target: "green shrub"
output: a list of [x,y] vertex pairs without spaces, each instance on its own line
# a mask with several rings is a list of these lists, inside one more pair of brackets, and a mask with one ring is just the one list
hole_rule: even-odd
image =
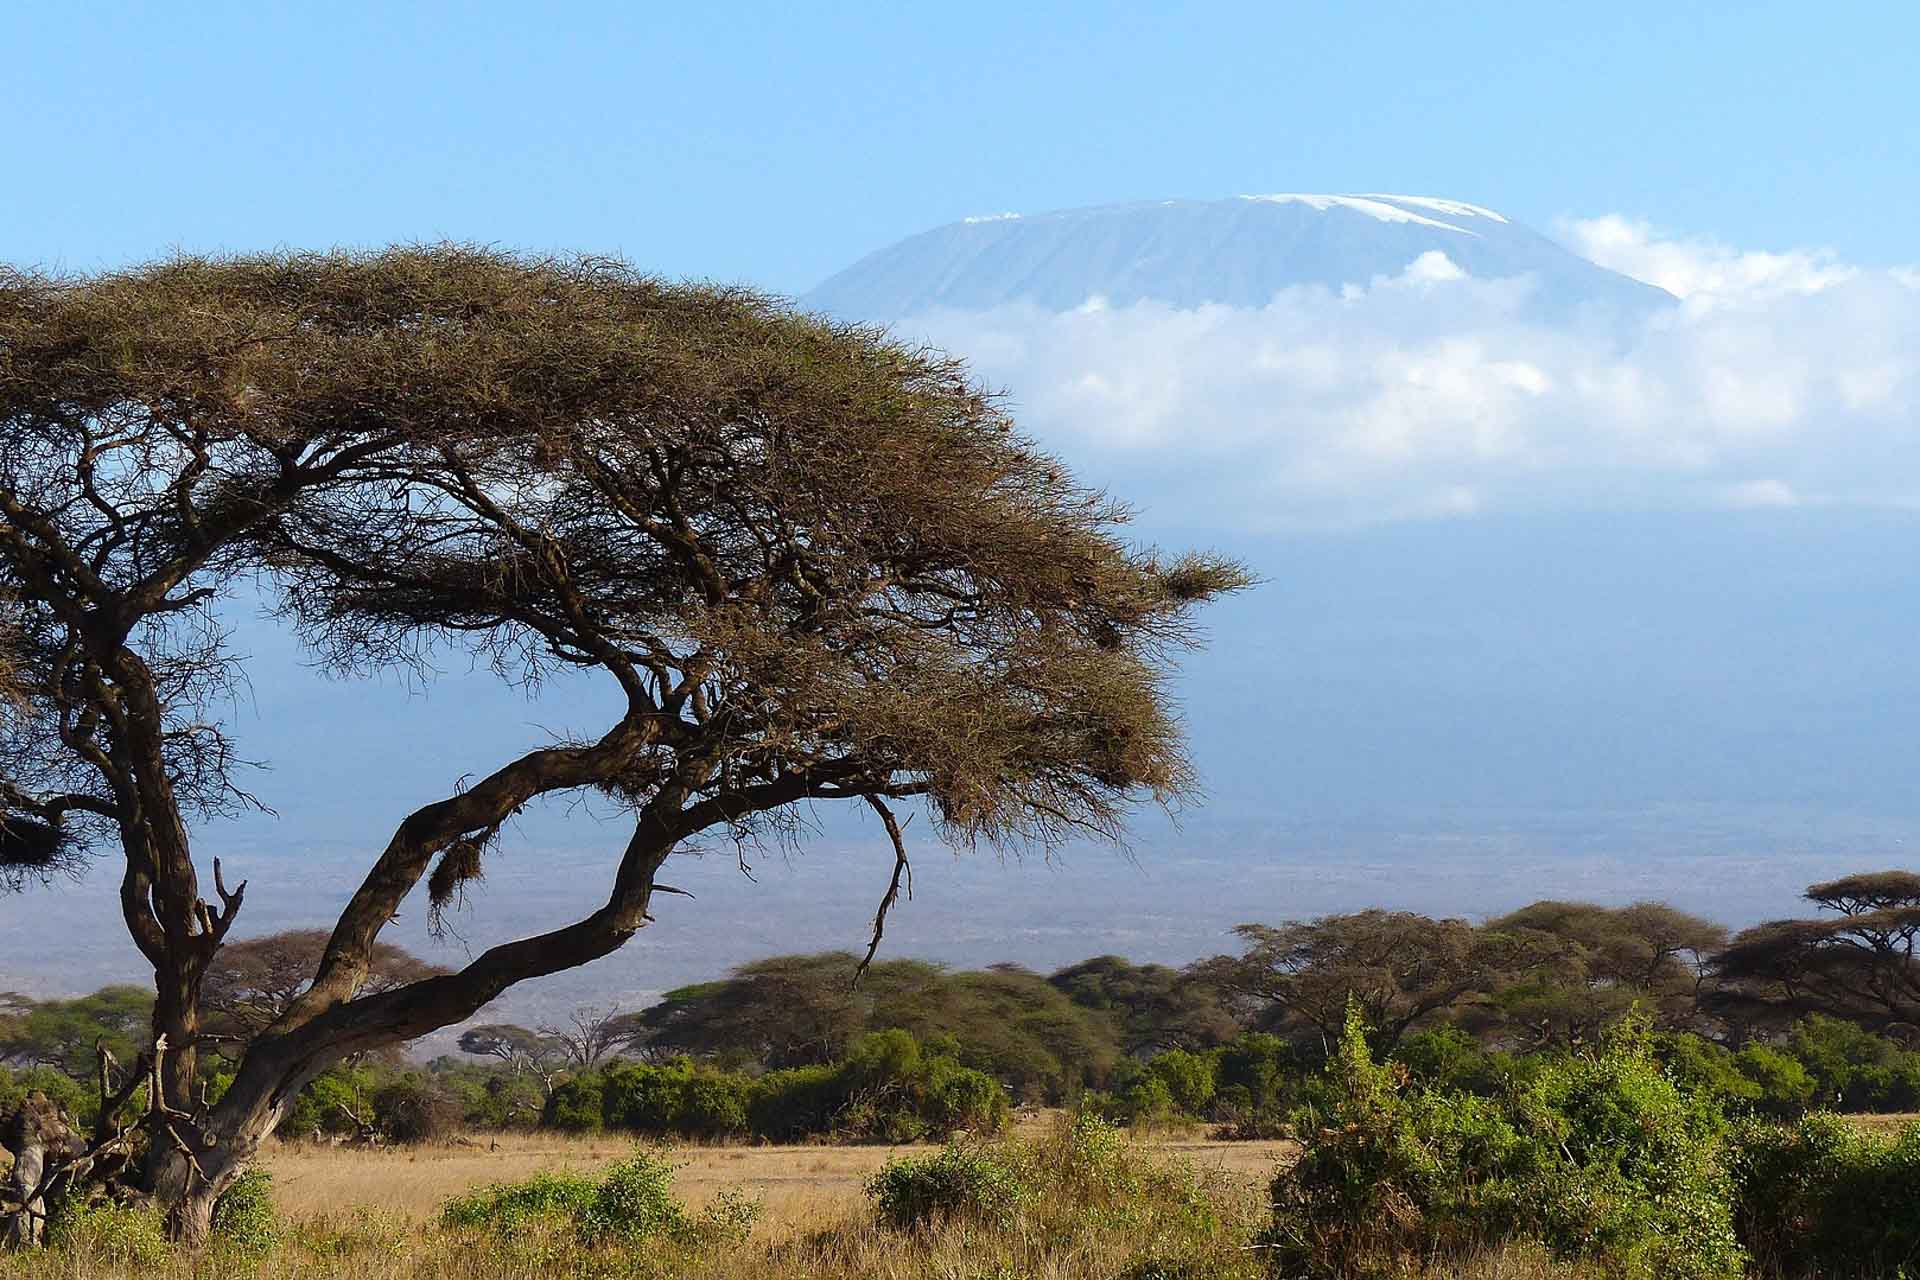
[[1753,1086],[1751,1105],[1758,1113],[1783,1118],[1801,1115],[1807,1110],[1817,1091],[1816,1082],[1800,1061],[1776,1048],[1759,1044],[1747,1046],[1732,1057],[1739,1074]]
[[0,1118],[11,1114],[30,1092],[43,1092],[59,1110],[83,1129],[92,1124],[99,1107],[97,1091],[86,1087],[55,1068],[43,1066],[10,1069],[0,1065]]
[[1920,1107],[1920,1056],[1852,1022],[1815,1014],[1795,1025],[1783,1048],[1804,1066],[1816,1083],[1815,1105],[1845,1111],[1905,1111]]
[[1411,1089],[1405,1066],[1373,1062],[1362,1021],[1354,1011],[1324,1080],[1326,1104],[1295,1121],[1306,1146],[1300,1159],[1273,1182],[1274,1221],[1264,1243],[1281,1267],[1325,1277],[1397,1274],[1426,1258],[1464,1255],[1511,1241],[1538,1240],[1563,1259],[1589,1259],[1622,1276],[1716,1280],[1739,1276],[1742,1258],[1732,1227],[1731,1188],[1718,1159],[1719,1117],[1709,1102],[1682,1094],[1654,1062],[1644,1024],[1631,1018],[1594,1054],[1574,1055],[1543,1065],[1533,1079],[1495,1099]]
[[1131,1124],[1150,1124],[1170,1118],[1175,1108],[1173,1095],[1165,1079],[1157,1075],[1147,1073],[1119,1093],[1115,1110],[1115,1118]]
[[1486,1051],[1471,1034],[1456,1026],[1438,1026],[1406,1035],[1394,1047],[1392,1058],[1406,1067],[1413,1082],[1425,1088],[1441,1092],[1464,1092],[1487,1096],[1497,1093],[1505,1082],[1504,1057]]
[[271,1175],[267,1170],[255,1168],[242,1173],[217,1199],[212,1212],[212,1231],[215,1239],[246,1252],[265,1252],[280,1239],[281,1231],[271,1192]]
[[450,1199],[441,1207],[441,1221],[445,1226],[461,1229],[485,1229],[502,1233],[513,1232],[533,1221],[550,1216],[576,1220],[584,1215],[597,1192],[597,1182],[587,1175],[564,1171],[555,1173],[541,1172],[521,1182],[490,1184]]
[[1920,1268],[1920,1121],[1892,1139],[1865,1134],[1837,1115],[1815,1112],[1788,1126],[1757,1121],[1736,1125],[1730,1141],[1728,1159],[1735,1185],[1735,1221],[1741,1240],[1765,1273],[1793,1277],[1874,1277],[1907,1275]]
[[1179,1049],[1172,1049],[1157,1055],[1148,1062],[1148,1072],[1165,1085],[1172,1108],[1188,1116],[1199,1118],[1207,1115],[1216,1091],[1215,1063],[1211,1055],[1196,1054]]
[[568,1132],[597,1132],[603,1127],[603,1082],[599,1075],[585,1074],[563,1082],[557,1086],[547,1100],[542,1113],[542,1125]]
[[50,1247],[82,1258],[142,1269],[159,1265],[170,1251],[162,1216],[156,1209],[130,1207],[102,1200],[68,1200],[50,1215],[46,1241]]
[[488,1239],[537,1250],[553,1237],[532,1229],[542,1224],[569,1232],[573,1246],[618,1249],[660,1240],[691,1248],[744,1240],[759,1215],[760,1203],[730,1190],[722,1191],[699,1216],[690,1215],[671,1190],[674,1167],[665,1152],[641,1148],[628,1158],[610,1166],[597,1177],[569,1172],[539,1174],[522,1182],[494,1184],[451,1199],[442,1206],[440,1222],[451,1229],[485,1233]]
[[921,1113],[931,1131],[942,1136],[961,1130],[983,1135],[998,1132],[1009,1122],[1011,1111],[1006,1092],[994,1078],[981,1071],[966,1067],[948,1057],[936,1056],[926,1060],[922,1082]]
[[1030,1192],[1020,1169],[1002,1153],[986,1147],[953,1144],[934,1155],[892,1159],[866,1182],[866,1191],[884,1221],[900,1229],[915,1229],[946,1221],[1007,1222]]
[[369,1101],[373,1121],[386,1139],[397,1144],[416,1144],[444,1138],[458,1127],[463,1111],[458,1101],[439,1089],[434,1082],[411,1073],[375,1089]]
[[832,1132],[847,1102],[840,1070],[830,1066],[809,1066],[770,1072],[763,1076],[749,1106],[749,1123],[753,1135],[776,1142],[796,1141],[815,1134]]
[[691,1221],[672,1191],[673,1166],[664,1155],[643,1149],[607,1169],[577,1219],[583,1239],[590,1244],[631,1243],[658,1237],[684,1238],[690,1234]]

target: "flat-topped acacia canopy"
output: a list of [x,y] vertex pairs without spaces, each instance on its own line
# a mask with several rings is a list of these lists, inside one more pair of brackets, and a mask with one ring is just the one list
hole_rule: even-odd
[[[1133,797],[1178,794],[1191,780],[1164,683],[1198,604],[1248,581],[1240,567],[1212,556],[1162,557],[1121,540],[1126,512],[1034,447],[951,358],[795,312],[743,290],[660,282],[610,260],[533,260],[455,246],[372,253],[177,259],[89,278],[0,273],[0,613],[12,686],[0,747],[1,847],[42,850],[15,878],[99,847],[119,847],[126,927],[156,971],[162,1126],[133,1170],[190,1235],[301,1085],[334,1060],[461,1021],[513,983],[604,956],[643,925],[656,874],[681,840],[719,825],[753,831],[801,799],[874,803],[919,798],[946,837],[959,843],[1115,835]],[[203,902],[188,823],[248,802],[214,701],[238,674],[213,610],[223,595],[255,581],[325,664],[356,672],[416,661],[427,644],[467,644],[511,680],[572,666],[603,674],[622,709],[599,736],[533,750],[403,816],[338,918],[310,986],[244,1051],[233,1086],[211,1110],[191,1102],[201,977],[243,902],[216,874],[218,906]],[[590,789],[618,799],[633,818],[625,849],[610,851],[608,900],[585,919],[486,951],[459,971],[368,994],[360,990],[379,931],[424,876],[439,903],[480,868],[504,821],[535,797]]]

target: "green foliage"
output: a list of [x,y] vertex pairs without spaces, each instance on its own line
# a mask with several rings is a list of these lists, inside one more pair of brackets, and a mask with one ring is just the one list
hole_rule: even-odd
[[434,1081],[417,1073],[410,1072],[375,1089],[369,1101],[374,1121],[382,1135],[391,1142],[406,1144],[420,1143],[444,1137],[455,1130],[461,1117],[461,1108],[456,1100],[438,1087]]
[[[775,1141],[792,1141],[828,1134],[901,1143],[963,1130],[989,1134],[1003,1126],[1011,1113],[1005,1092],[996,1081],[897,1029],[856,1037],[843,1063],[770,1072],[758,1077],[718,1070],[683,1058],[663,1064],[618,1063],[599,1076],[579,1077],[557,1088],[547,1108],[547,1123],[560,1127],[613,1129],[650,1136],[708,1140],[747,1136]],[[600,1109],[590,1122],[585,1108],[597,1100]]]
[[1889,1040],[1843,1019],[1815,1014],[1796,1024],[1782,1047],[1805,1066],[1815,1083],[1815,1104],[1838,1110],[1900,1112],[1920,1109],[1920,1054],[1902,1049]]
[[1763,1044],[1748,1045],[1733,1056],[1733,1062],[1741,1077],[1750,1083],[1753,1090],[1753,1107],[1758,1113],[1778,1117],[1798,1116],[1806,1111],[1817,1092],[1818,1084],[1800,1061],[1779,1049]]
[[748,1077],[696,1067],[690,1060],[680,1059],[665,1065],[615,1064],[601,1078],[602,1117],[606,1127],[650,1135],[705,1139],[725,1138],[746,1132],[755,1083]]
[[1735,1223],[1743,1244],[1766,1274],[1790,1277],[1874,1277],[1907,1275],[1920,1268],[1920,1123],[1910,1124],[1893,1139],[1866,1134],[1836,1115],[1815,1112],[1788,1126],[1751,1120],[1734,1126],[1727,1155],[1736,1190]]
[[452,1199],[444,1204],[440,1215],[443,1226],[504,1242],[519,1242],[543,1227],[564,1229],[579,1246],[591,1249],[624,1249],[660,1240],[692,1249],[745,1240],[760,1212],[759,1203],[734,1192],[723,1192],[699,1215],[690,1214],[672,1192],[673,1164],[664,1152],[643,1148],[595,1176],[571,1173],[542,1173],[522,1182],[491,1185]]
[[1495,1094],[1507,1083],[1511,1073],[1511,1063],[1504,1055],[1484,1049],[1476,1038],[1458,1026],[1442,1025],[1413,1033],[1402,1038],[1394,1048],[1391,1059],[1405,1066],[1412,1080],[1421,1086],[1438,1092],[1457,1092],[1488,1096]]
[[673,1165],[663,1155],[644,1149],[607,1169],[576,1221],[584,1241],[590,1244],[619,1243],[629,1244],[657,1237],[685,1238],[692,1230],[691,1220],[672,1192]]
[[83,1258],[135,1268],[157,1267],[170,1251],[162,1217],[158,1209],[121,1205],[107,1200],[71,1198],[56,1206],[48,1221],[47,1244],[54,1249]]
[[0,1066],[0,1117],[11,1114],[28,1094],[36,1090],[44,1093],[63,1113],[76,1119],[83,1127],[91,1124],[98,1109],[98,1093],[52,1067],[35,1067],[11,1069]]
[[1419,1259],[1461,1255],[1514,1240],[1538,1240],[1562,1258],[1590,1258],[1625,1276],[1710,1280],[1740,1275],[1741,1253],[1732,1230],[1730,1185],[1717,1157],[1720,1123],[1712,1106],[1681,1092],[1658,1070],[1644,1025],[1631,1020],[1596,1053],[1571,1055],[1553,1062],[1525,1084],[1496,1099],[1412,1089],[1404,1065],[1375,1063],[1356,1009],[1327,1070],[1327,1106],[1299,1120],[1306,1150],[1273,1184],[1274,1222],[1265,1242],[1280,1264],[1316,1275],[1389,1275]]
[[892,1159],[866,1182],[866,1191],[883,1221],[902,1229],[918,1229],[952,1221],[1006,1224],[1031,1191],[1020,1169],[1002,1153],[986,1147],[951,1144],[935,1155]]
[[152,992],[132,985],[113,985],[74,999],[27,1002],[22,1013],[0,1022],[0,1062],[51,1067],[78,1081],[92,1081],[96,1070],[96,1044],[104,1045],[122,1063],[132,1062],[145,1040],[153,1008]]
[[1162,1082],[1174,1109],[1191,1116],[1202,1116],[1207,1113],[1216,1092],[1215,1062],[1211,1056],[1203,1056],[1179,1049],[1173,1049],[1155,1056],[1147,1066],[1152,1077]]
[[604,1125],[604,1091],[602,1077],[588,1072],[559,1084],[547,1100],[542,1115],[543,1126],[569,1132],[598,1132]]
[[945,1036],[947,1056],[992,1076],[1021,1100],[1061,1102],[1085,1086],[1098,1084],[1120,1059],[1119,1030],[1109,1017],[1081,1005],[1042,976],[1007,964],[973,972],[953,972],[920,960],[889,960],[872,965],[856,991],[847,982],[858,961],[846,952],[768,958],[735,968],[724,980],[678,989],[640,1016],[655,1049],[678,1050],[726,1065],[756,1065],[775,1071],[845,1062],[862,1035],[900,1029],[924,1045]]
[[212,1214],[212,1232],[217,1240],[239,1250],[250,1253],[267,1251],[280,1239],[281,1230],[271,1194],[271,1173],[255,1167],[240,1175],[216,1200]]
[[458,1229],[483,1229],[504,1234],[514,1232],[535,1220],[552,1216],[575,1218],[583,1216],[593,1199],[598,1186],[592,1177],[568,1171],[538,1173],[521,1182],[489,1184],[450,1199],[442,1206],[440,1218],[444,1225]]

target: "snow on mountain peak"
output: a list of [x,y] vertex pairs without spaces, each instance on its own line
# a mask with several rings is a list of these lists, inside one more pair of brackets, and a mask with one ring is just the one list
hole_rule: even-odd
[[1437,214],[1458,218],[1484,217],[1505,224],[1507,219],[1494,211],[1462,202],[1437,198],[1383,194],[1344,195],[1294,193],[1242,195],[1243,200],[1271,203],[1299,203],[1322,212],[1337,208],[1359,213],[1383,222],[1415,223],[1477,237],[1478,232],[1428,215]]
[[1596,308],[1630,315],[1673,301],[1662,291],[1609,271],[1489,209],[1451,199],[1411,195],[1278,193],[1212,200],[1152,200],[1019,215],[980,215],[920,233],[868,255],[805,295],[806,306],[848,319],[891,322],[937,310],[981,310],[1019,302],[1065,313],[1100,295],[1117,309],[1148,300],[1176,307],[1266,307],[1282,290],[1311,286],[1337,291],[1381,278],[1398,279],[1415,263],[1414,279],[1430,282],[1460,274],[1487,281],[1522,279],[1529,313],[1563,315]]

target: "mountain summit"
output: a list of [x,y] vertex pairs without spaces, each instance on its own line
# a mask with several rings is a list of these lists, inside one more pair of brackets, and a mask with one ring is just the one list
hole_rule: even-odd
[[1529,277],[1532,307],[1551,314],[1591,308],[1637,313],[1673,301],[1664,291],[1601,267],[1493,210],[1459,201],[1423,196],[1274,194],[1215,200],[1160,200],[1027,215],[1009,213],[970,218],[914,236],[868,256],[822,283],[801,300],[808,306],[850,320],[889,322],[939,308],[978,309],[1025,301],[1049,310],[1067,310],[1099,295],[1115,306],[1149,299],[1183,307],[1211,303],[1258,308],[1286,287],[1364,285],[1377,277],[1399,277],[1418,261],[1424,271],[1488,278]]

